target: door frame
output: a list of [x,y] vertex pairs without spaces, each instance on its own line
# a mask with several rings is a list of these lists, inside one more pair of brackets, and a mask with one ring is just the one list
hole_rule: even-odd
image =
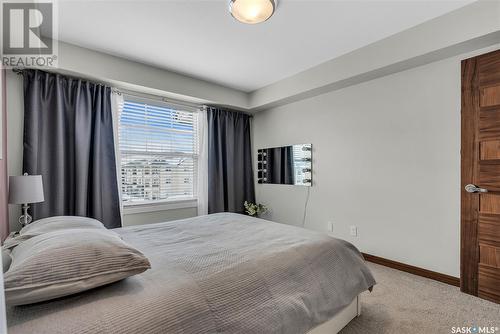
[[469,193],[465,191],[465,186],[470,183],[477,184],[477,179],[479,164],[479,143],[478,139],[479,107],[479,92],[477,66],[477,57],[466,59],[461,62],[461,223],[460,282],[460,291],[477,296],[478,292],[478,274],[479,248],[477,230],[479,206],[479,195],[474,193]]
[[[486,104],[481,107],[481,99],[485,99],[485,89],[489,84],[484,83],[484,68],[496,63],[500,56],[500,49],[487,53],[463,60],[461,64],[461,227],[460,233],[461,237],[460,246],[460,283],[461,291],[476,296],[498,302],[498,291],[494,297],[488,296],[489,292],[485,292],[479,289],[479,280],[487,279],[488,274],[481,275],[482,268],[480,264],[479,220],[481,209],[481,196],[478,192],[470,193],[465,190],[465,185],[471,184],[487,188],[491,187],[493,192],[500,193],[499,186],[488,185],[487,180],[480,180],[480,162],[481,158],[480,141],[483,136],[481,131],[488,131],[488,124],[485,129],[481,129],[481,115],[479,111],[498,110],[498,104],[490,105]],[[498,120],[495,120],[495,131],[498,131]],[[494,74],[494,80],[497,80],[498,74]]]

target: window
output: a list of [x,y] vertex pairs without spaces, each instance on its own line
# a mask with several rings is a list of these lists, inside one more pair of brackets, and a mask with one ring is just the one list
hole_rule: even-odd
[[196,179],[198,151],[197,120],[198,115],[195,108],[183,107],[168,105],[160,101],[142,99],[125,96],[120,115],[119,132],[119,140],[121,159],[121,176],[122,198],[124,205],[131,204],[140,204],[187,199],[196,199]]

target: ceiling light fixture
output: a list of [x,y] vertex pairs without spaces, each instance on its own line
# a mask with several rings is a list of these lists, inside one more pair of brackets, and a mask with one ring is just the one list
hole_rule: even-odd
[[269,19],[274,13],[277,4],[277,0],[230,0],[229,5],[229,10],[232,16],[239,21],[243,23],[250,24],[255,24],[263,22]]

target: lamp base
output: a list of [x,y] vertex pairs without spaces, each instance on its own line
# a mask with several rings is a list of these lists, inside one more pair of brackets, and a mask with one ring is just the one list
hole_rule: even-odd
[[22,214],[18,220],[18,221],[23,228],[25,226],[32,222],[32,216],[28,214],[29,205],[27,204],[23,204],[22,206],[23,212],[23,216]]

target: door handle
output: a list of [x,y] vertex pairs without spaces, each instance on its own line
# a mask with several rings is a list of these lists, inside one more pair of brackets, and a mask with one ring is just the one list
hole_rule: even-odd
[[488,191],[487,189],[478,187],[476,185],[472,184],[467,184],[465,187],[466,192],[471,193],[487,193]]

